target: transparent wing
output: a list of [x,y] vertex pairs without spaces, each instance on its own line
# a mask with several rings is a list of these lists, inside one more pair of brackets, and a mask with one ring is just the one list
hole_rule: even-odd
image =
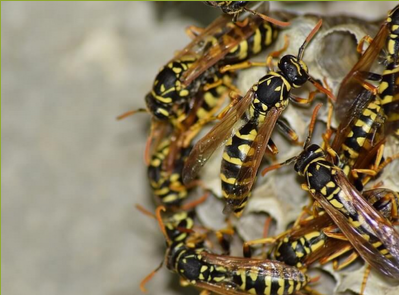
[[237,270],[249,270],[253,271],[256,270],[258,275],[269,276],[285,278],[288,276],[294,277],[293,276],[301,274],[301,272],[298,268],[290,266],[278,261],[273,260],[259,259],[229,256],[225,255],[217,255],[206,252],[202,252],[201,254],[205,262],[215,265],[221,265],[232,271]]
[[388,29],[387,22],[384,22],[379,31],[369,46],[349,73],[344,79],[338,93],[335,109],[337,118],[340,121],[350,120],[352,109],[358,105],[363,105],[362,100],[370,99],[366,89],[361,85],[360,81],[365,81],[372,66],[384,47],[388,33]]
[[[272,107],[267,113],[264,121],[259,128],[258,133],[255,139],[251,145],[248,153],[237,175],[234,185],[232,193],[233,193],[233,198],[239,198],[244,195],[250,192],[251,189],[256,178],[256,175],[266,150],[269,140],[274,129],[275,125],[283,110]],[[231,204],[226,204],[226,212],[235,211],[228,207],[236,206],[237,205]],[[251,152],[252,149],[253,155]]]
[[365,260],[374,268],[378,270],[385,275],[399,280],[399,264],[397,260],[399,256],[396,256],[399,249],[399,240],[398,235],[389,222],[382,217],[373,207],[368,204],[346,178],[342,171],[337,171],[335,178],[339,186],[343,191],[347,199],[348,204],[352,204],[357,213],[362,216],[364,220],[374,231],[377,236],[394,257],[394,259],[389,259],[382,254],[371,244],[362,237],[358,229],[350,225],[346,217],[329,203],[323,195],[316,193],[312,195],[322,206],[345,235],[353,246],[362,257]]
[[223,145],[232,135],[235,125],[242,117],[252,100],[254,92],[253,92],[252,87],[243,98],[231,109],[229,111],[202,139],[198,141],[192,150],[183,168],[183,182],[187,184],[194,180],[200,170],[208,160],[216,149]]
[[225,295],[246,295],[249,293],[240,290],[232,283],[221,283],[215,284],[217,283],[203,282],[197,281],[195,285],[196,287],[210,291],[216,294]]
[[198,56],[196,62],[182,75],[181,80],[184,86],[188,85],[208,69],[222,59],[235,47],[242,41],[249,38],[255,31],[263,21],[261,18],[255,15],[249,15],[240,25],[227,20],[229,16],[223,16],[218,19],[182,51],[178,56],[181,56],[184,52],[189,53],[195,52]]
[[178,59],[185,55],[190,54],[200,54],[204,50],[206,46],[211,40],[212,36],[214,36],[217,32],[222,30],[231,21],[231,17],[225,15],[218,18],[207,27],[204,30],[201,34],[200,34],[193,40],[174,57],[171,61]]

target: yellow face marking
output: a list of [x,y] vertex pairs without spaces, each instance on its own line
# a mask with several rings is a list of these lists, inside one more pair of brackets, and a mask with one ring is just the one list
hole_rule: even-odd
[[154,91],[151,91],[151,93],[153,97],[161,102],[166,103],[171,103],[172,101],[172,99],[168,97],[165,97],[157,95]]
[[281,86],[277,86],[274,90],[277,92],[279,92],[281,90]]

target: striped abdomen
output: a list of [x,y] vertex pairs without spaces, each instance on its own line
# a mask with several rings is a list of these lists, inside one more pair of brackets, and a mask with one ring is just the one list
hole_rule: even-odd
[[278,35],[278,29],[273,25],[267,22],[263,22],[248,39],[242,41],[228,53],[225,57],[222,62],[224,64],[231,64],[243,61],[252,57],[268,47],[275,41]]
[[303,267],[303,263],[309,255],[321,249],[325,244],[327,237],[322,231],[312,231],[294,240],[292,240],[288,237],[285,238],[279,243],[274,251],[274,255],[275,259],[283,262],[288,265],[299,267]]
[[150,165],[148,168],[148,176],[153,193],[163,205],[168,207],[173,206],[179,206],[183,200],[187,197],[188,189],[182,184],[182,175],[181,175],[185,159],[189,153],[189,149],[183,149],[176,159],[174,164],[172,173],[170,173],[164,169],[164,161],[169,152],[169,147],[170,143],[169,140],[164,140],[160,145],[157,151],[153,156],[151,160]]
[[277,294],[281,295],[292,294],[301,289],[307,284],[308,280],[307,276],[297,268],[285,265],[280,263],[269,261],[267,268],[263,267],[248,269],[239,269],[233,272],[233,283],[241,290],[251,294],[264,295],[272,295]]
[[381,106],[381,101],[378,99],[373,100],[363,110],[362,114],[355,120],[351,129],[342,145],[342,152],[340,156],[341,167],[346,175],[349,175],[350,171],[354,166],[359,156],[360,152],[366,152],[371,149],[373,145],[379,140],[376,137],[378,129],[384,122],[384,111]]
[[236,179],[239,173],[243,173],[242,169],[247,170],[251,168],[251,161],[254,150],[250,148],[257,135],[258,125],[255,120],[251,120],[237,131],[227,142],[224,149],[220,175],[222,184],[222,192],[228,207],[234,208],[234,212],[238,214],[242,211],[247,201],[250,192],[246,183],[238,183]]
[[382,75],[382,79],[379,85],[378,90],[378,94],[381,99],[381,105],[384,111],[387,118],[386,124],[389,124],[391,129],[392,129],[396,132],[399,131],[399,65],[392,62],[387,65],[387,66]]

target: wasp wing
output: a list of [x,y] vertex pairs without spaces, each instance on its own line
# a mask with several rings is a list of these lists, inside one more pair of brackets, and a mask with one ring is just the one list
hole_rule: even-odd
[[[250,146],[248,152],[238,173],[233,186],[232,194],[233,194],[232,198],[245,200],[242,197],[250,192],[256,177],[256,175],[266,150],[268,143],[277,121],[284,109],[272,107],[267,113],[264,120],[261,124],[255,139]],[[238,205],[234,203],[227,203],[224,212],[229,212],[234,211],[234,207]]]
[[340,121],[350,120],[352,109],[365,104],[364,100],[370,99],[368,92],[359,81],[365,81],[373,64],[378,57],[385,45],[386,39],[388,35],[388,29],[387,22],[384,22],[377,34],[366,50],[352,69],[344,79],[338,93],[335,109],[337,119]]
[[201,33],[184,48],[175,55],[173,59],[168,62],[172,62],[175,60],[179,59],[183,56],[188,55],[201,55],[201,53],[206,47],[208,43],[212,41],[212,36],[214,36],[218,31],[222,31],[227,25],[231,21],[231,17],[224,15],[212,22],[209,26],[204,29],[202,33]]
[[215,150],[221,146],[231,137],[235,130],[234,125],[242,119],[244,114],[252,100],[254,92],[251,88],[243,98],[233,107],[226,114],[200,141],[198,141],[192,150],[184,166],[183,173],[183,182],[187,184],[194,180],[200,170],[205,164],[211,156]]
[[196,79],[208,69],[224,58],[224,57],[242,41],[248,39],[255,31],[263,21],[261,18],[255,15],[249,15],[240,25],[236,23],[221,21],[214,25],[212,23],[210,29],[206,29],[204,33],[197,37],[185,50],[192,51],[196,47],[201,47],[201,50],[194,50],[194,51],[199,52],[198,57],[192,66],[182,75],[181,80],[184,86],[189,85],[192,81]]
[[306,282],[306,276],[302,272],[302,271],[295,267],[287,265],[281,262],[273,260],[259,259],[248,258],[223,255],[217,255],[206,252],[201,252],[202,259],[209,264],[222,266],[226,268],[231,271],[243,270],[247,271],[256,272],[257,275],[262,276],[278,277],[282,279],[298,279],[302,276],[303,281]]
[[338,170],[334,177],[346,198],[347,206],[353,205],[353,209],[359,214],[369,228],[373,229],[375,234],[390,252],[394,258],[393,260],[389,259],[382,254],[370,243],[363,238],[361,232],[356,228],[349,224],[347,217],[345,216],[329,203],[323,195],[319,193],[312,193],[313,197],[318,201],[349,240],[352,245],[357,251],[370,265],[378,270],[385,275],[399,280],[399,266],[397,253],[399,250],[399,238],[397,233],[393,228],[390,223],[386,220],[368,203],[363,198],[347,179],[342,171]]
[[196,287],[210,291],[216,294],[225,295],[247,295],[248,293],[249,292],[245,292],[238,289],[237,288],[236,284],[230,283],[219,283],[219,284],[207,282],[203,282],[197,281],[195,284]]

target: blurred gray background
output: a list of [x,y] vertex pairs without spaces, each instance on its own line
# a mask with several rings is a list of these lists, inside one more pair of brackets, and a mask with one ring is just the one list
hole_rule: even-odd
[[[81,2],[3,2],[1,7],[2,117],[2,281],[1,292],[8,295],[49,294],[123,295],[139,293],[138,285],[142,278],[163,260],[164,241],[155,221],[138,213],[133,204],[139,203],[148,208],[154,209],[147,185],[143,155],[149,119],[144,113],[117,122],[115,117],[128,110],[144,106],[143,97],[150,88],[157,71],[179,49],[189,42],[183,29],[190,24],[204,25],[220,13],[200,3]],[[330,14],[345,12],[375,20],[384,17],[393,3],[339,2],[341,3],[271,4],[272,9],[283,6],[294,11]],[[178,279],[162,269],[148,286],[151,294],[181,294],[194,291],[178,288]]]

